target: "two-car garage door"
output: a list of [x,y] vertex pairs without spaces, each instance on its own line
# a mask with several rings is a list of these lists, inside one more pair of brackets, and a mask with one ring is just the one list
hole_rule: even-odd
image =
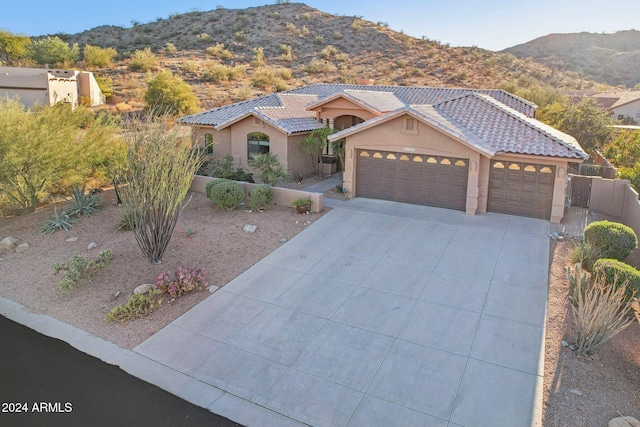
[[369,150],[357,150],[356,179],[356,196],[383,199],[461,210],[465,210],[466,202],[468,171],[468,159],[397,152],[392,152]]

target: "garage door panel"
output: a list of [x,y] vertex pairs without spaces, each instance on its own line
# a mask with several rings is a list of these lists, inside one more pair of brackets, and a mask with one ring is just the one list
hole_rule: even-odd
[[497,161],[491,161],[489,196],[487,206],[488,211],[547,219],[550,217],[552,202],[555,171],[555,166]]
[[466,194],[468,174],[468,160],[456,158],[366,150],[358,150],[356,168],[356,188],[357,196],[385,199],[464,210],[466,206]]

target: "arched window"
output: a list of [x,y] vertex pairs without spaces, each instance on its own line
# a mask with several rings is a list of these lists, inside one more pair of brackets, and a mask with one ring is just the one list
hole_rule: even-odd
[[213,155],[213,135],[210,133],[206,133],[205,136],[205,154],[209,155]]
[[269,153],[269,136],[263,133],[259,132],[255,132],[247,134],[248,150],[248,159],[252,158],[252,154],[258,154]]

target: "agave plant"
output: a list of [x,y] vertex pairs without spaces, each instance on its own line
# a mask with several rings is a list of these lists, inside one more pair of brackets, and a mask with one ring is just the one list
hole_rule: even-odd
[[53,234],[55,231],[63,229],[66,231],[68,231],[73,227],[77,220],[70,217],[66,210],[63,209],[60,213],[57,210],[57,206],[54,207],[54,212],[49,220],[42,225],[39,229],[42,234]]
[[70,206],[67,207],[66,210],[70,216],[89,216],[100,209],[100,198],[96,195],[88,193],[85,193],[85,185],[81,188],[75,186],[72,190],[72,197]]

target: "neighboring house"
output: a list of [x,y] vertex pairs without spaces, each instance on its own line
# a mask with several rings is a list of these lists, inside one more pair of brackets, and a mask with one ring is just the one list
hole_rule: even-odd
[[613,118],[618,119],[628,118],[632,119],[635,123],[640,124],[640,90],[625,90],[623,91],[610,91],[598,93],[593,95],[602,107],[609,110]]
[[327,126],[341,131],[329,136],[330,140],[345,140],[345,169],[342,183],[349,196],[377,198],[462,210],[469,214],[491,211],[560,221],[564,214],[566,174],[569,162],[582,162],[588,157],[574,138],[533,119],[536,105],[501,90],[323,84],[316,84],[237,103],[181,118],[180,122],[194,126],[194,139],[215,157],[231,154],[238,165],[245,166],[250,155],[255,152],[276,153],[287,170],[294,175],[311,172],[310,158],[299,151],[298,141],[312,130]]
[[104,104],[105,99],[92,73],[84,71],[73,70],[6,67],[0,67],[0,96],[18,97],[23,104],[28,107],[37,103],[50,106],[60,102],[70,104],[74,107],[81,102],[93,106]]

